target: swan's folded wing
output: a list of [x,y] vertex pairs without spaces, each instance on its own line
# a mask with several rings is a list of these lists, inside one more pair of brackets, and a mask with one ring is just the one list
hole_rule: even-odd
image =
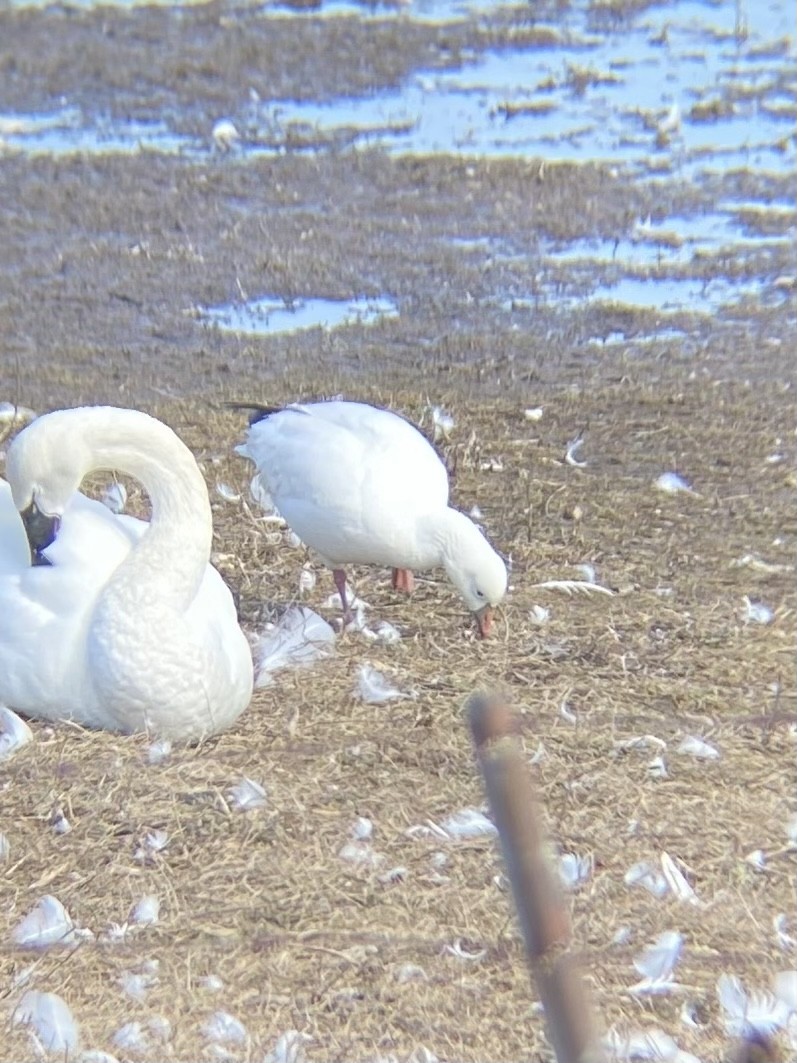
[[56,540],[43,552],[53,566],[68,566],[74,570],[84,569],[93,584],[105,583],[109,576],[127,556],[132,546],[136,543],[147,527],[147,523],[131,517],[114,515],[105,505],[76,492],[70,500],[63,516]]
[[14,504],[10,487],[6,481],[0,479],[0,576],[21,571],[30,565],[30,550],[19,514]]

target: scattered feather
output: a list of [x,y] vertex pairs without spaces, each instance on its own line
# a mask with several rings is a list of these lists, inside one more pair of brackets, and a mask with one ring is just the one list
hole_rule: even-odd
[[299,578],[299,593],[302,595],[309,593],[314,589],[317,581],[315,573],[310,562],[303,565]]
[[497,834],[497,829],[490,819],[479,810],[471,807],[466,807],[454,813],[442,822],[439,827],[447,838],[458,839],[492,836]]
[[681,1051],[673,1038],[660,1029],[655,1029],[644,1031],[634,1031],[624,1035],[614,1029],[609,1032],[604,1042],[610,1059],[620,1063],[638,1063],[649,1060],[665,1063],[701,1063],[698,1059],[689,1053]]
[[207,1040],[230,1044],[245,1044],[249,1036],[245,1026],[236,1018],[226,1011],[220,1010],[213,1013],[202,1026],[202,1033]]
[[37,416],[33,410],[25,406],[15,404],[8,401],[2,401],[0,404],[0,423],[4,424],[16,422],[20,422],[33,420]]
[[377,641],[387,645],[396,643],[401,641],[401,632],[393,625],[389,621],[381,620],[376,623],[372,628],[365,626],[362,630],[365,637],[372,641]]
[[112,1036],[111,1041],[116,1047],[128,1052],[143,1054],[148,1052],[150,1048],[150,1043],[140,1022],[132,1021],[122,1025]]
[[671,494],[676,494],[681,492],[695,494],[693,488],[678,474],[674,472],[667,472],[662,474],[655,480],[654,485],[656,489],[664,493]]
[[140,1002],[145,1000],[148,992],[159,984],[159,979],[153,970],[138,972],[124,971],[119,977],[119,982],[122,992],[131,999]]
[[644,888],[656,898],[661,898],[667,893],[668,887],[667,880],[646,862],[638,862],[627,871],[624,877],[625,884],[630,887],[640,886]]
[[404,699],[410,696],[389,683],[384,674],[379,671],[369,664],[365,663],[359,668],[357,688],[356,692],[360,699],[369,704],[383,704],[391,700]]
[[788,1023],[790,1009],[786,1002],[766,991],[754,990],[748,993],[736,976],[723,973],[719,978],[717,984],[717,993],[727,1034],[735,1038],[747,1036],[751,1033],[769,1037]]
[[278,624],[259,639],[254,652],[256,663],[256,687],[260,688],[271,684],[274,672],[287,667],[304,667],[334,652],[334,631],[326,621],[312,610],[304,606],[292,606],[281,618]]
[[33,733],[27,724],[15,712],[0,703],[0,761],[10,757],[26,744],[32,741]]
[[104,1051],[95,1049],[82,1052],[78,1059],[77,1063],[119,1063],[117,1057]]
[[447,944],[443,950],[461,960],[476,962],[484,958],[487,954],[487,950],[484,948],[476,950],[472,952],[468,951],[463,947],[461,939],[457,939],[453,944]]
[[381,854],[376,853],[368,842],[355,840],[344,844],[338,853],[339,858],[347,863],[367,869],[374,869],[383,862],[384,858]]
[[134,854],[134,859],[140,862],[147,862],[156,854],[162,851],[167,847],[169,840],[167,832],[161,829],[157,829],[146,834]]
[[77,1050],[79,1043],[79,1031],[77,1023],[63,998],[53,993],[28,990],[23,996],[13,1015],[13,1023],[28,1026],[44,1050],[68,1058]]
[[584,439],[582,435],[568,442],[565,455],[565,462],[569,465],[578,468],[585,468],[588,463],[577,458],[577,455],[584,443]]
[[241,498],[240,494],[227,484],[221,482],[217,482],[215,490],[216,490],[217,495],[227,502],[231,503],[235,503],[239,502]]
[[760,849],[756,849],[745,856],[745,861],[758,871],[764,871],[767,865],[767,860],[765,852]]
[[542,741],[540,741],[535,752],[528,758],[528,764],[531,766],[535,766],[544,760],[547,755],[547,752]]
[[122,923],[112,923],[100,934],[100,940],[112,944],[118,944],[126,939],[129,929],[128,922]]
[[170,1022],[166,1017],[159,1015],[155,1015],[148,1020],[147,1026],[151,1034],[159,1041],[164,1043],[170,1040],[172,1036],[172,1027]]
[[667,852],[662,852],[660,859],[662,871],[668,887],[677,900],[701,907],[701,903],[694,890],[674,861]]
[[524,410],[524,417],[527,421],[536,422],[540,420],[544,413],[544,407],[536,407],[534,408],[528,408]]
[[272,1051],[265,1055],[262,1063],[303,1063],[304,1057],[304,1044],[313,1040],[310,1035],[294,1030],[289,1030],[279,1036]]
[[788,932],[788,925],[789,921],[786,913],[780,913],[773,918],[773,927],[779,947],[785,951],[789,951],[797,946],[797,938]]
[[451,432],[455,426],[455,419],[440,406],[432,406],[430,409],[433,427],[434,441],[449,440]]
[[558,868],[560,879],[567,890],[575,890],[588,881],[593,871],[594,862],[592,856],[580,856],[574,853],[565,853],[560,856]]
[[676,750],[677,753],[692,756],[698,759],[717,759],[720,755],[718,749],[703,739],[696,736],[688,735],[681,741]]
[[702,1008],[696,1001],[685,1001],[681,1008],[680,1017],[682,1023],[689,1028],[699,1030],[703,1028],[706,1024],[705,1016],[701,1017]]
[[504,466],[501,458],[490,458],[481,462],[479,466],[481,471],[496,472],[500,472],[504,471]]
[[786,831],[789,847],[789,848],[793,849],[797,848],[797,813],[791,814],[791,816],[786,826]]
[[664,779],[668,777],[668,773],[665,758],[661,755],[652,759],[647,766],[647,770],[651,777],[658,779]]
[[267,795],[265,789],[258,783],[244,776],[242,781],[229,789],[228,796],[236,809],[242,811],[248,811],[260,808],[267,804]]
[[428,975],[422,967],[411,963],[404,963],[394,970],[394,979],[400,984],[405,984],[412,981],[428,981]]
[[626,926],[622,926],[617,929],[614,934],[611,942],[613,945],[622,946],[627,944],[633,939],[634,933],[633,928]]
[[10,844],[7,837],[4,833],[0,832],[0,863],[4,863],[9,859],[10,853]]
[[474,521],[478,521],[483,519],[483,514],[481,510],[478,505],[474,505],[469,512],[470,518]]
[[529,618],[532,623],[537,626],[543,626],[549,622],[551,615],[550,609],[537,605],[533,605],[529,614]]
[[671,979],[682,950],[683,939],[680,933],[673,931],[666,931],[659,936],[655,943],[634,959],[633,964],[638,973],[642,976],[642,980],[631,987],[629,991],[636,994],[655,994],[668,993],[677,986]]
[[147,760],[150,765],[157,765],[162,763],[170,757],[172,749],[172,743],[167,739],[162,739],[154,742],[149,746],[147,754]]
[[730,562],[730,567],[739,567],[748,568],[752,570],[766,575],[783,574],[789,574],[793,572],[793,566],[784,564],[769,563],[754,555],[748,553],[742,557]]
[[766,625],[770,624],[774,618],[774,613],[772,609],[764,603],[758,602],[752,602],[747,596],[743,596],[743,601],[745,605],[744,618],[745,622]]
[[573,566],[583,577],[586,582],[590,584],[597,584],[597,575],[596,570],[592,564],[587,563],[584,563]]
[[55,833],[59,835],[64,835],[71,832],[72,827],[62,808],[58,805],[51,813],[49,822]]
[[[255,474],[250,481],[250,494],[253,500],[274,522],[284,526],[286,523],[277,511],[272,498],[269,492],[259,474]],[[235,447],[237,452],[248,458],[249,454],[245,447]]]
[[400,865],[390,869],[378,876],[379,883],[384,886],[390,886],[399,884],[405,881],[408,874],[408,869],[404,866]]
[[570,595],[599,593],[611,596],[616,592],[606,587],[588,581],[570,580],[551,580],[531,585],[531,589],[552,590],[558,590]]
[[233,122],[229,119],[218,119],[212,128],[211,135],[214,144],[217,150],[221,152],[229,152],[240,139],[240,134]]
[[356,840],[365,841],[370,839],[373,834],[373,823],[368,817],[358,817],[352,828],[352,835]]
[[160,906],[160,902],[156,895],[144,895],[131,909],[128,918],[128,923],[143,926],[154,925],[159,922]]
[[124,485],[117,482],[113,482],[106,487],[101,498],[101,502],[112,512],[118,515],[124,512],[127,500],[127,491]]
[[71,917],[58,899],[51,895],[44,895],[36,905],[17,925],[12,933],[12,939],[17,946],[28,948],[44,948],[57,944],[71,944],[75,939],[74,927]]
[[646,735],[638,736],[613,742],[613,747],[617,752],[646,751],[652,748],[662,750],[666,750],[666,742],[658,737],[647,733]]
[[572,725],[576,725],[578,721],[577,714],[572,711],[567,700],[563,700],[560,705],[559,712],[560,717]]
[[211,974],[201,977],[197,981],[197,985],[201,988],[211,992],[216,992],[221,991],[224,987],[224,982],[218,975]]

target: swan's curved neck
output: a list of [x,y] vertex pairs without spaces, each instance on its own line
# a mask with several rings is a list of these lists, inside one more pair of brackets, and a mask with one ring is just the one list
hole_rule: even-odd
[[192,601],[201,582],[210,556],[212,536],[212,517],[206,484],[192,454],[171,429],[155,419],[136,411],[98,409],[85,409],[86,418],[81,433],[90,457],[90,464],[82,470],[83,477],[93,471],[112,469],[129,475],[141,483],[150,499],[152,512],[149,528],[116,571],[108,588],[137,587],[140,593],[157,578],[159,599],[168,599],[176,607],[185,607]]

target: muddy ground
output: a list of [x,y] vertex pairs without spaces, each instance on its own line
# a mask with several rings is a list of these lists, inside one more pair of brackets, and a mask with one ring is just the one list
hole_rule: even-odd
[[[437,1055],[442,1060],[548,1059],[492,842],[445,843],[406,830],[483,800],[460,709],[471,689],[499,686],[522,714],[530,753],[545,748],[536,770],[561,849],[594,856],[594,875],[572,898],[576,940],[606,1022],[665,1029],[704,1060],[721,1060],[725,1038],[713,986],[723,970],[762,988],[795,958],[778,945],[772,919],[793,911],[794,852],[786,848],[795,777],[794,559],[795,547],[794,288],[773,307],[752,299],[728,312],[674,316],[687,338],[632,342],[662,324],[657,312],[595,303],[562,312],[548,294],[507,312],[506,299],[535,290],[544,238],[626,234],[640,215],[712,206],[733,188],[777,198],[791,193],[787,179],[740,172],[652,189],[603,165],[547,165],[544,160],[407,159],[341,148],[248,161],[149,154],[50,157],[0,153],[0,397],[42,410],[96,401],[140,407],[171,423],[201,459],[214,499],[216,561],[240,599],[243,622],[255,630],[296,597],[303,553],[268,541],[243,503],[224,503],[214,492],[221,481],[245,492],[250,471],[230,453],[243,421],[220,406],[227,399],[276,402],[341,392],[395,406],[420,420],[429,402],[443,403],[457,419],[447,450],[457,504],[481,507],[489,534],[512,562],[512,589],[495,639],[477,645],[454,594],[436,578],[422,583],[413,602],[396,601],[380,573],[358,573],[360,593],[403,631],[401,644],[376,650],[356,635],[344,636],[335,659],[259,692],[234,733],[146,767],[146,741],[33,725],[37,740],[2,768],[0,822],[12,849],[0,876],[0,1019],[10,1024],[22,970],[35,963],[31,985],[63,994],[81,1023],[85,1043],[125,1058],[199,1059],[206,1047],[196,1027],[220,1007],[244,1020],[252,1040],[232,1057],[259,1060],[285,1030],[306,1032],[309,1060]],[[51,105],[63,93],[96,113],[147,117],[157,105],[205,135],[243,90],[306,97],[392,82],[419,64],[455,62],[459,52],[537,32],[517,10],[482,28],[316,19],[248,19],[236,8],[212,4],[183,12],[0,8],[0,109]],[[339,298],[391,294],[400,316],[374,325],[269,337],[237,336],[203,324],[196,309],[266,292]],[[162,897],[162,922],[125,939],[31,957],[10,948],[8,930],[47,891],[60,897],[78,923],[100,934],[146,892]],[[634,955],[667,928],[685,933],[681,994],[638,1000],[627,995]],[[706,908],[659,900],[623,884],[625,870],[664,851],[681,861]],[[353,697],[357,667],[366,659],[386,669],[417,696],[380,709]],[[168,1018],[172,1034],[137,1056],[110,1043],[122,1022]],[[338,857],[357,814],[372,818],[380,865],[357,869]],[[575,578],[586,561],[616,596],[568,599],[532,586],[550,578]],[[526,255],[510,262],[454,253],[454,236],[507,238]],[[232,814],[225,792],[244,774],[265,784],[270,802],[262,813]],[[618,754],[617,742],[649,733],[667,742],[665,779],[647,769],[654,752]],[[125,998],[117,979],[157,959],[159,981],[142,1004]],[[722,754],[707,764],[674,753],[684,734],[706,736]],[[143,864],[132,857],[143,834],[157,827],[169,832],[169,847]],[[653,491],[652,480],[669,469],[686,475],[696,494],[668,496]],[[26,1038],[5,1025],[0,1059],[23,1058]],[[745,621],[744,595],[775,611],[768,626]],[[705,1024],[693,1030],[678,1020],[683,1000],[701,1003]],[[567,443],[582,432],[584,469],[563,462]],[[74,830],[58,837],[48,824],[54,807],[65,808]],[[552,609],[548,625],[532,623],[532,605]],[[756,848],[769,854],[763,871],[745,859]],[[225,982],[216,994],[200,985],[209,973]],[[315,608],[332,588],[320,572]],[[794,273],[793,254],[783,252],[782,274]],[[724,268],[747,269],[742,250]],[[595,343],[622,330],[625,343]],[[457,940],[475,960],[451,953]]]

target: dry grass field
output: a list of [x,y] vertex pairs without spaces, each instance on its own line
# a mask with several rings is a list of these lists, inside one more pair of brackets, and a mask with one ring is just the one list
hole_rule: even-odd
[[[35,740],[2,766],[2,822],[11,850],[2,871],[3,1060],[30,1058],[27,1035],[9,1021],[23,985],[59,992],[79,1019],[84,1044],[129,1059],[212,1058],[201,1026],[219,1009],[243,1021],[250,1040],[228,1047],[231,1058],[262,1060],[286,1031],[300,1031],[307,1060],[401,1058],[455,1060],[546,1059],[547,1052],[493,838],[446,840],[428,826],[484,799],[461,709],[473,689],[503,690],[522,718],[526,747],[545,801],[550,832],[561,850],[592,858],[593,874],[571,895],[576,944],[605,1025],[664,1028],[703,1060],[722,1060],[725,1038],[714,987],[722,971],[762,989],[794,960],[778,943],[774,919],[794,934],[794,852],[787,831],[794,809],[794,430],[791,397],[777,376],[745,383],[706,362],[690,375],[667,368],[541,395],[541,419],[527,420],[523,404],[450,391],[441,396],[457,422],[445,449],[457,505],[480,508],[490,535],[511,562],[511,590],[491,641],[478,642],[455,594],[437,572],[422,579],[411,601],[397,598],[384,571],[356,570],[356,592],[403,633],[400,643],[382,646],[352,632],[337,639],[336,654],[306,670],[288,670],[259,692],[235,729],[197,748],[175,748],[162,763],[149,764],[149,741],[32,723]],[[153,407],[193,447],[206,473],[216,518],[215,560],[238,597],[244,627],[256,633],[294,600],[305,555],[264,525],[248,494],[250,467],[230,452],[243,433],[242,417],[193,401]],[[53,894],[94,938],[38,954],[11,948],[10,930],[43,894]],[[686,938],[673,994],[632,996],[633,958],[662,931],[673,929]],[[663,851],[679,861],[702,903],[698,908],[624,884],[624,874],[638,860],[657,866]],[[374,664],[411,696],[383,705],[366,704],[355,693],[361,663]],[[580,564],[591,564],[611,596],[538,589],[542,581],[584,579]],[[263,784],[268,802],[259,810],[235,811],[228,791],[244,776]],[[145,894],[160,900],[159,923],[110,934]],[[367,393],[428,422],[423,395],[397,390]],[[147,1046],[142,1052],[113,1046],[112,1036],[126,1022],[139,1022]],[[658,474],[674,469],[688,479],[695,492],[670,495],[653,489]],[[316,566],[318,584],[303,600],[329,617],[330,575]],[[708,740],[721,755],[704,761],[677,750],[689,734]],[[359,816],[373,821],[372,839],[342,857]],[[774,610],[770,624],[746,620],[745,596]],[[581,469],[564,462],[566,444],[584,430]],[[126,974],[147,974],[141,1001],[125,994]],[[161,850],[140,852],[146,834],[159,829],[169,838]],[[690,1029],[678,1017],[684,1004],[697,1004],[700,1025]],[[225,502],[215,490],[220,482],[241,491],[241,502]],[[51,825],[60,807],[73,828],[60,836]],[[133,488],[129,508],[145,513],[144,500]],[[757,849],[766,855],[761,869],[747,858]]]

